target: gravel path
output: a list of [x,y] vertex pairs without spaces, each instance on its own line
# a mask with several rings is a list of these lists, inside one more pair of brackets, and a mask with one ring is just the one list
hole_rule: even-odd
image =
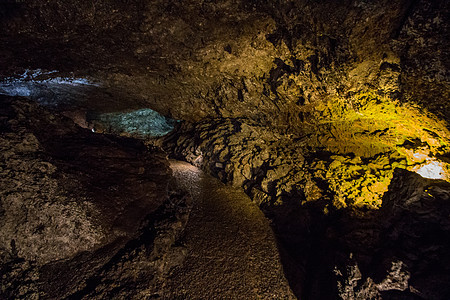
[[189,164],[177,161],[171,161],[171,167],[180,186],[190,192],[194,201],[192,211],[185,232],[184,244],[188,251],[187,257],[182,267],[176,270],[169,279],[165,288],[164,299],[295,299],[284,276],[282,269],[274,235],[267,220],[259,209],[242,191],[226,185]]

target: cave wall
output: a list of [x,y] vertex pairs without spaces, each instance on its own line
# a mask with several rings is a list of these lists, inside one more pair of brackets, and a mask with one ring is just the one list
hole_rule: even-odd
[[[397,291],[406,291],[403,297],[440,297],[432,288],[445,286],[428,268],[438,263],[439,259],[422,260],[428,253],[439,258],[446,249],[440,242],[445,231],[424,241],[415,239],[408,231],[429,235],[429,231],[420,231],[420,225],[407,228],[419,213],[405,211],[407,221],[392,217],[395,213],[382,206],[396,201],[395,192],[417,184],[423,204],[438,199],[432,215],[441,210],[442,199],[448,199],[448,185],[423,182],[407,172],[394,177],[396,167],[416,172],[429,162],[442,164],[443,178],[448,180],[450,158],[448,54],[449,2],[444,0],[319,1],[315,0],[286,1],[282,0],[162,1],[116,0],[81,2],[48,0],[10,1],[0,3],[0,81],[33,80],[39,82],[56,78],[83,78],[94,84],[73,94],[69,85],[58,93],[71,95],[68,99],[77,99],[77,110],[114,113],[141,108],[151,108],[169,117],[182,120],[174,133],[157,142],[176,158],[188,160],[227,182],[243,187],[274,222],[288,270],[298,282],[297,293],[313,299],[338,294],[345,299],[384,295],[395,299]],[[395,264],[390,274],[401,282],[397,285],[387,283],[380,274],[389,270],[397,255],[409,268],[407,272]],[[330,273],[336,262],[342,279],[341,285],[320,293],[322,278],[332,287],[335,282]],[[337,244],[340,256],[319,262],[318,255],[328,256]],[[405,243],[401,250],[389,251],[399,235]],[[421,222],[435,228],[440,216]],[[387,228],[381,228],[377,222],[388,217]],[[435,192],[427,192],[426,185],[439,185]],[[409,256],[417,245],[420,252],[417,258]],[[393,235],[386,240],[379,240],[380,232]],[[355,251],[355,261],[349,264],[346,257]],[[409,274],[414,274],[408,286],[404,280]],[[393,177],[391,191],[383,198]],[[439,269],[446,279],[448,269]],[[400,224],[398,235],[391,233]],[[398,185],[404,176],[406,186]],[[405,192],[404,199],[415,198]]]
[[88,129],[77,126],[68,118],[47,110],[27,98],[0,96],[0,286],[0,299],[79,299],[83,297],[103,299],[112,297],[135,298],[141,294],[158,293],[169,271],[183,261],[185,253],[173,244],[178,240],[187,221],[190,208],[189,200],[186,195],[175,191],[173,184],[169,185],[171,174],[166,154],[155,148],[148,149],[141,141],[134,139],[93,133]]
[[1,148],[2,166],[1,249],[40,264],[73,256],[81,251],[92,250],[134,233],[146,215],[160,207],[166,198],[169,178],[171,173],[164,153],[157,151],[149,152],[143,144],[135,140],[94,134],[89,130],[78,127],[68,118],[57,116],[26,99],[1,96],[2,109],[1,114],[2,125]]
[[[85,88],[69,86],[59,88],[58,95],[67,94],[66,110],[70,110],[70,103],[84,110],[98,112],[117,112],[146,107],[154,109],[164,115],[189,122],[198,122],[209,118],[238,119],[245,123],[265,126],[292,140],[304,140],[312,151],[326,151],[337,155],[370,158],[396,151],[412,165],[431,158],[449,161],[448,52],[448,3],[444,1],[243,1],[231,0],[215,2],[205,1],[104,1],[93,3],[76,3],[69,1],[11,1],[2,5],[0,76],[9,83],[28,70],[20,80],[34,80],[39,87],[48,78],[85,78],[92,84]],[[49,88],[49,94],[56,93]]]

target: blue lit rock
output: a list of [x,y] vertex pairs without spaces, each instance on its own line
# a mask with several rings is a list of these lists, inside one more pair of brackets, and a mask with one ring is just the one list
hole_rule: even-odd
[[89,122],[91,121],[94,125],[94,130],[118,134],[124,134],[142,137],[158,137],[163,136],[172,131],[176,122],[175,120],[165,117],[153,110],[149,109],[142,109],[124,113],[112,113],[100,114],[93,117],[93,120],[86,120]]
[[64,76],[58,76],[58,71],[31,70],[27,70],[19,76],[7,77],[0,80],[0,94],[11,96],[19,96],[28,97],[47,107],[59,107],[80,105],[83,99],[87,98],[94,88],[99,87],[99,85],[85,78],[80,78]]

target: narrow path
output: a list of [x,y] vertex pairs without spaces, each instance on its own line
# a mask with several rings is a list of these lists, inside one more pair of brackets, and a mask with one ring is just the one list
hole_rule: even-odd
[[295,299],[284,276],[282,269],[274,235],[267,220],[259,209],[248,197],[243,191],[225,185],[216,179],[205,174],[197,168],[183,162],[171,161],[171,167],[180,186],[192,194],[193,202],[193,207],[189,221],[186,227],[184,242],[188,252],[185,263],[168,280],[165,291],[164,299]]

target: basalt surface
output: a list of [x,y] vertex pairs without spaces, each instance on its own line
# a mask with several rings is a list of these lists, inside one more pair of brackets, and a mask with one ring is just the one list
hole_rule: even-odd
[[445,257],[448,247],[449,228],[448,220],[450,189],[449,181],[425,179],[411,170],[422,164],[408,159],[406,152],[415,148],[407,144],[373,156],[358,157],[353,153],[345,155],[338,152],[311,152],[306,139],[294,140],[255,125],[251,126],[239,120],[211,120],[196,124],[180,124],[177,130],[156,142],[176,158],[187,160],[226,182],[242,187],[272,221],[272,225],[277,236],[285,272],[295,293],[301,299],[447,299],[449,292],[446,282],[450,275],[450,265]]
[[[449,222],[446,216],[449,212],[448,201],[450,194],[450,184],[446,181],[425,179],[418,175],[398,168],[388,191],[383,198],[383,204],[380,210],[365,215],[352,213],[342,215],[334,222],[329,223],[326,235],[331,242],[328,247],[335,256],[330,260],[340,261],[336,266],[335,273],[338,279],[338,293],[342,299],[445,299],[449,297],[450,291],[447,284],[450,274],[450,264],[445,253],[449,251]],[[343,249],[351,253],[346,262],[341,255]]]
[[[71,120],[45,110],[27,99],[1,96],[1,181],[0,224],[1,284],[0,297],[5,299],[16,298],[30,299],[75,297],[90,293],[94,281],[100,298],[120,295],[122,285],[132,278],[135,287],[125,291],[126,295],[139,294],[144,289],[134,275],[144,277],[146,295],[156,285],[171,265],[161,253],[167,254],[186,223],[186,212],[181,204],[187,199],[182,195],[173,193],[168,197],[168,184],[171,174],[165,154],[155,149],[149,151],[143,143],[133,139],[95,134],[74,124]],[[102,287],[101,280],[115,280],[114,291],[112,286]],[[133,265],[137,261],[148,264],[144,271]],[[115,268],[114,276],[107,273],[111,268]],[[133,268],[133,273],[127,272],[127,268]],[[120,280],[113,278],[119,276]]]
[[[26,95],[84,121],[85,113],[120,113],[150,107],[167,117],[182,120],[172,134],[155,142],[175,158],[187,160],[224,181],[243,188],[274,223],[286,272],[296,296],[314,299],[340,297],[346,299],[447,299],[449,294],[442,279],[448,278],[448,263],[445,259],[448,225],[442,214],[448,211],[448,184],[419,178],[409,171],[449,181],[450,156],[449,57],[449,2],[444,0],[316,1],[263,0],[179,1],[112,0],[88,2],[44,0],[24,1],[9,0],[0,4],[0,93]],[[102,131],[120,134],[122,129],[112,119],[95,121]],[[10,249],[18,249],[17,242],[5,241]],[[89,240],[99,238],[94,231]]]
[[[367,112],[363,118],[357,117],[351,120],[317,125],[305,135],[289,135],[274,131],[246,119],[210,119],[194,124],[186,123],[178,124],[176,130],[155,142],[176,158],[186,160],[202,168],[224,181],[243,188],[263,207],[273,206],[283,202],[284,198],[302,198],[299,204],[320,201],[325,211],[349,207],[376,209],[382,205],[382,196],[386,192],[395,168],[400,168],[418,171],[432,163],[439,164],[442,179],[450,179],[448,169],[449,133],[439,121],[422,116],[411,108],[391,105],[385,108],[387,112]],[[408,110],[406,117],[400,113],[389,116],[389,110]],[[407,128],[399,129],[394,126],[398,123],[409,124]],[[427,125],[429,129],[421,127],[420,121]],[[438,163],[437,157],[445,161]],[[374,131],[369,133],[368,126]]]
[[384,1],[264,1],[223,0],[216,2],[198,0],[184,1],[167,1],[111,0],[92,3],[68,1],[19,1],[12,0],[1,3],[1,45],[0,76],[13,78],[29,70],[42,69],[41,79],[64,77],[87,78],[98,84],[96,88],[88,88],[83,105],[99,110],[114,111],[146,106],[177,119],[197,121],[205,117],[248,117],[273,127],[300,129],[303,124],[326,120],[330,115],[323,115],[324,105],[337,106],[345,110],[358,111],[366,105],[362,94],[374,93],[394,99],[416,103],[448,120],[450,116],[448,106],[448,42],[448,1],[408,0]]

